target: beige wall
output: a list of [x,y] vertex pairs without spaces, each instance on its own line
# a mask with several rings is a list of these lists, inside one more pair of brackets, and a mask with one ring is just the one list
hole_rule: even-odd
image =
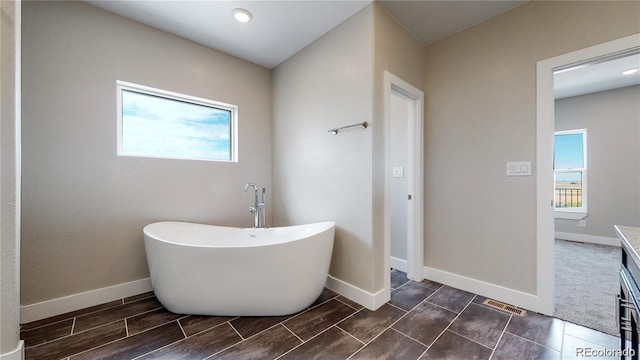
[[[23,7],[23,174],[22,304],[29,304],[148,277],[141,227],[149,223],[162,220],[179,220],[233,226],[252,226],[252,218],[247,211],[253,196],[243,192],[243,185],[251,180],[271,190],[271,72],[267,69],[123,18],[81,2],[24,2]],[[238,105],[239,109],[239,163],[227,163],[122,157],[116,157],[116,79]]]
[[640,176],[640,85],[557,100],[555,104],[555,123],[556,131],[587,128],[587,197],[588,215],[585,219],[587,223],[587,228],[579,228],[577,220],[555,219],[555,231],[617,238],[612,225],[638,225],[640,220],[640,189],[637,184]]
[[20,264],[19,256],[20,252],[20,65],[21,9],[20,2],[10,1],[0,1],[0,110],[0,155],[0,202],[1,206],[0,231],[0,358],[11,353],[12,358],[18,358],[19,353],[13,353],[19,346]]
[[[385,69],[417,87],[422,85],[422,46],[375,3],[364,9],[274,69],[274,86],[273,181],[277,186],[275,192],[275,224],[300,223],[323,220],[335,220],[337,225],[336,239],[330,272],[332,276],[369,292],[381,290],[388,272],[384,268],[383,226],[384,162],[385,149],[383,99],[383,73]],[[364,121],[370,122],[370,128],[345,131],[336,136],[328,135],[327,130]]]
[[428,46],[425,51],[425,184],[425,265],[430,267],[532,294],[536,294],[536,208],[535,175],[528,177],[505,177],[505,163],[509,161],[531,161],[535,169],[535,144],[536,62],[548,58],[607,41],[640,32],[640,2],[557,2],[534,1]]
[[372,128],[347,130],[335,135],[328,134],[329,129],[372,120],[373,101],[372,97],[373,37],[372,6],[368,6],[275,68],[273,74],[274,113],[273,118],[273,143],[274,223],[278,225],[306,223],[325,220],[336,221],[336,234],[330,274],[344,281],[368,291],[373,290],[373,250],[371,226],[372,216],[372,158]]

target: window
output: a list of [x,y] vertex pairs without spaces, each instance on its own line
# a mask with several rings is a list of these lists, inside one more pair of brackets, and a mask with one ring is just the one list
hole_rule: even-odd
[[578,129],[580,130],[562,131],[555,133],[554,150],[554,170],[555,184],[554,205],[556,211],[575,212],[586,213],[587,207],[587,192],[586,188],[587,172],[586,149],[587,129]]
[[237,106],[212,101],[129,83],[117,81],[118,129],[118,156],[127,156],[218,161],[237,162]]

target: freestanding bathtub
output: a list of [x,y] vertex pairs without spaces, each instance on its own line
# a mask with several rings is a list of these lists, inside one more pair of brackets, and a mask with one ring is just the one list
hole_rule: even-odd
[[271,228],[235,228],[180,222],[157,222],[144,227],[144,242],[153,290],[158,300],[170,311],[181,314],[229,316],[274,316],[290,314],[303,310],[315,301],[322,292],[327,278],[334,241],[334,222],[323,222],[306,225]]

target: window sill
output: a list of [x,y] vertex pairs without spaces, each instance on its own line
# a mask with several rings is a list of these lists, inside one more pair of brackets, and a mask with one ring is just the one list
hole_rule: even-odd
[[581,220],[587,217],[588,213],[584,211],[569,211],[555,210],[554,213],[554,219],[558,219]]

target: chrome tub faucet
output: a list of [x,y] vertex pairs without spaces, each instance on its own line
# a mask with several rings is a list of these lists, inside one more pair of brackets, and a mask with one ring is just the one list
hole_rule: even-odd
[[249,207],[250,213],[254,215],[254,228],[261,228],[265,227],[265,204],[266,188],[262,186],[262,195],[261,202],[258,201],[258,186],[253,183],[247,183],[244,187],[244,191],[247,192],[250,188],[254,188],[254,200],[253,205]]

